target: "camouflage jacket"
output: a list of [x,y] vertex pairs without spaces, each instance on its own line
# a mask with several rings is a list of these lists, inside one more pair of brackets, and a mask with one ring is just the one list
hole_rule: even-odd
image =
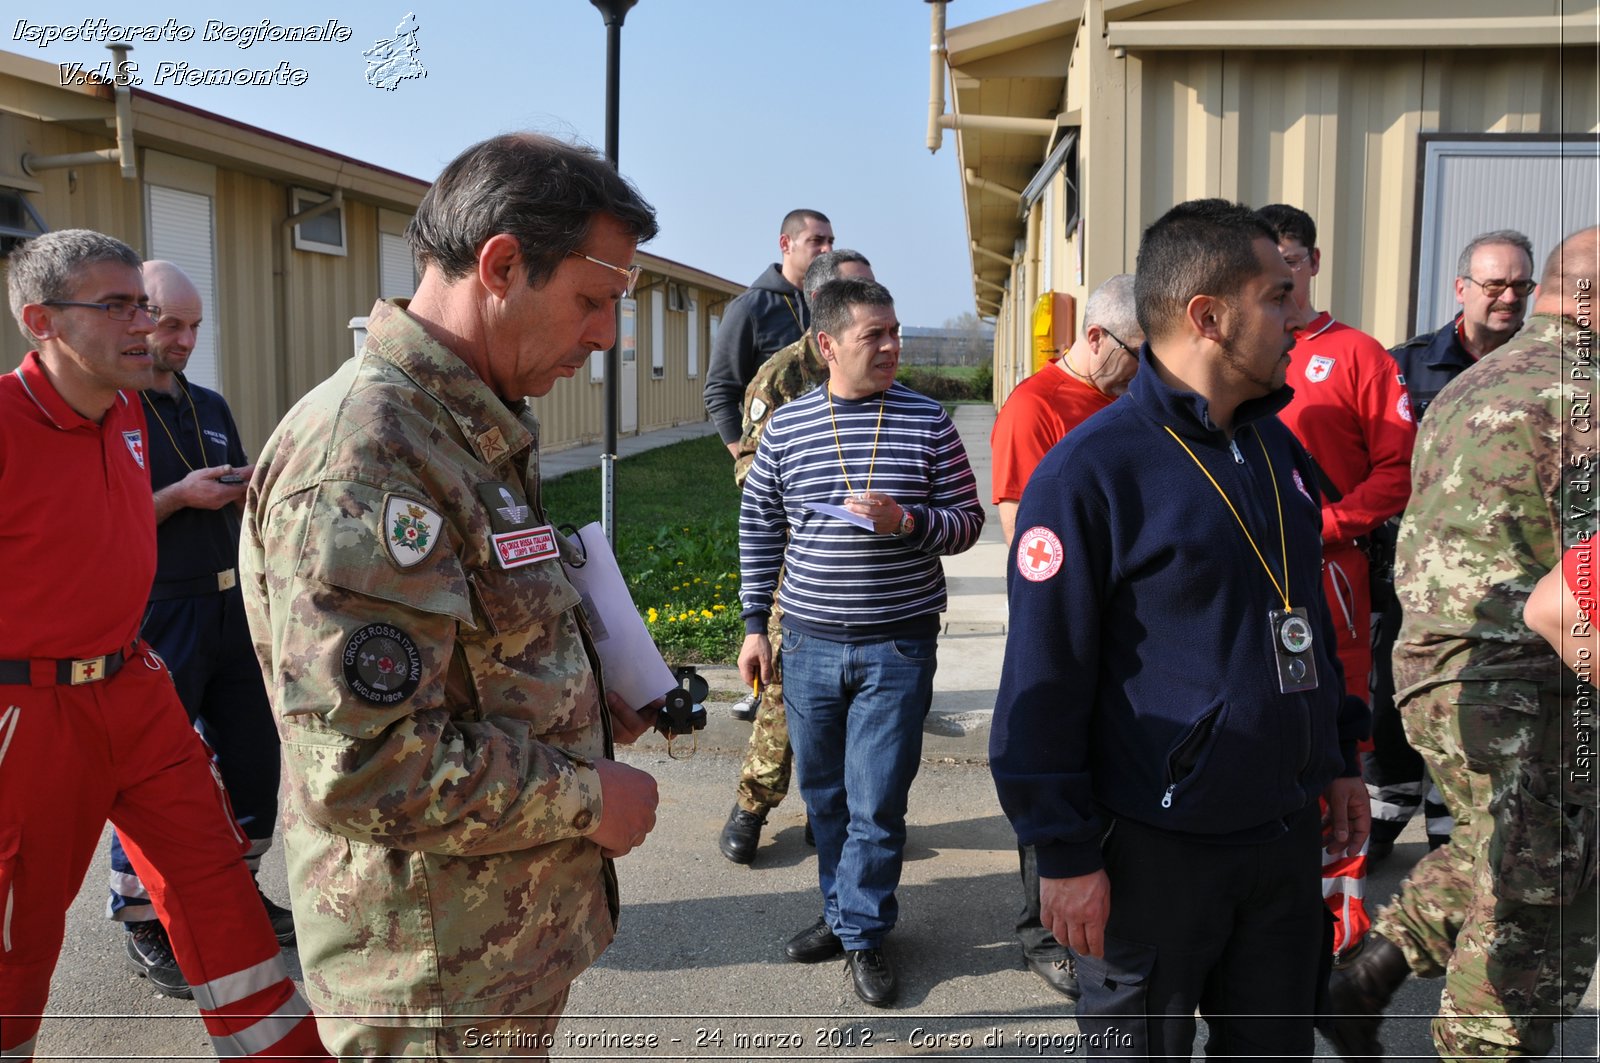
[[241,562],[249,622],[282,734],[286,783],[285,850],[307,992],[319,1010],[362,1016],[375,1025],[453,1025],[452,1016],[517,1013],[560,992],[607,947],[615,926],[615,875],[587,834],[599,820],[602,793],[592,761],[609,753],[609,727],[597,668],[574,608],[580,599],[551,553],[539,496],[537,422],[525,404],[511,408],[402,310],[404,303],[378,303],[372,313],[365,349],[294,406],[267,443],[248,494]]
[[787,402],[810,392],[828,379],[828,370],[817,346],[814,333],[808,330],[801,338],[776,353],[759,368],[746,390],[742,419],[742,431],[734,473],[736,484],[742,488],[757,451],[761,436],[773,412]]
[[1557,686],[1566,672],[1552,647],[1523,623],[1522,608],[1538,579],[1558,564],[1563,550],[1596,525],[1592,478],[1596,444],[1593,421],[1594,371],[1593,332],[1585,334],[1572,320],[1545,314],[1530,316],[1520,334],[1445,386],[1420,427],[1412,470],[1412,496],[1399,534],[1395,586],[1405,614],[1395,654],[1396,684],[1402,694],[1427,684],[1455,680],[1526,679]]

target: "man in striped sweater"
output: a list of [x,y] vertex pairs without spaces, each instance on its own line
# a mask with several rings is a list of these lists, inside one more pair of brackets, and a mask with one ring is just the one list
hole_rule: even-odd
[[936,642],[947,595],[938,555],[963,552],[975,543],[985,521],[972,471],[954,426],[940,404],[894,382],[900,351],[899,326],[888,290],[865,279],[840,279],[821,286],[812,305],[812,321],[829,375],[827,385],[785,405],[769,421],[743,492],[740,521],[741,597],[747,634],[739,659],[745,681],[772,676],[771,647],[766,633],[778,572],[782,568],[784,698],[799,781],[816,841],[823,916],[788,942],[786,953],[796,962],[819,962],[844,952],[856,993],[867,1005],[886,1006],[895,996],[897,981],[881,945],[896,921],[908,791],[919,764],[923,720],[931,704]]

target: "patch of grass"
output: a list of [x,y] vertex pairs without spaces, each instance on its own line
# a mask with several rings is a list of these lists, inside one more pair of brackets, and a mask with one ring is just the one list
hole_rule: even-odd
[[[617,557],[632,596],[668,664],[733,662],[743,638],[738,592],[738,491],[733,482],[731,458],[716,434],[618,459],[617,470]],[[541,497],[552,522],[580,526],[600,519],[600,474],[598,468],[573,473],[543,484]]]
[[993,368],[987,363],[976,366],[900,366],[896,379],[908,387],[940,402],[956,402],[993,401]]

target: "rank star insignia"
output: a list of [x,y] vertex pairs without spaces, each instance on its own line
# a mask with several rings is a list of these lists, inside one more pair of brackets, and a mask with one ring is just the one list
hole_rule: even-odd
[[436,544],[444,522],[440,514],[417,501],[399,496],[391,496],[386,500],[383,519],[384,544],[390,557],[400,568],[409,568],[421,562],[429,555]]

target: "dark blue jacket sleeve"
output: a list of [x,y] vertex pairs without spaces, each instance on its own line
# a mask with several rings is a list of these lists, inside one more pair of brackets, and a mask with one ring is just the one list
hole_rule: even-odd
[[[1002,807],[1023,844],[1036,846],[1040,875],[1055,878],[1083,875],[1101,868],[1100,841],[1107,822],[1094,801],[1093,772],[1113,769],[1113,765],[1091,764],[1090,739],[1098,698],[1103,608],[1114,580],[1109,523],[1101,500],[1092,492],[1070,487],[1062,476],[1034,476],[1020,504],[1007,574],[1009,621],[1002,676],[991,734],[991,767]],[[1030,551],[1039,558],[1058,551],[1060,565],[1046,578],[1035,580],[1020,575],[1018,558]]]

